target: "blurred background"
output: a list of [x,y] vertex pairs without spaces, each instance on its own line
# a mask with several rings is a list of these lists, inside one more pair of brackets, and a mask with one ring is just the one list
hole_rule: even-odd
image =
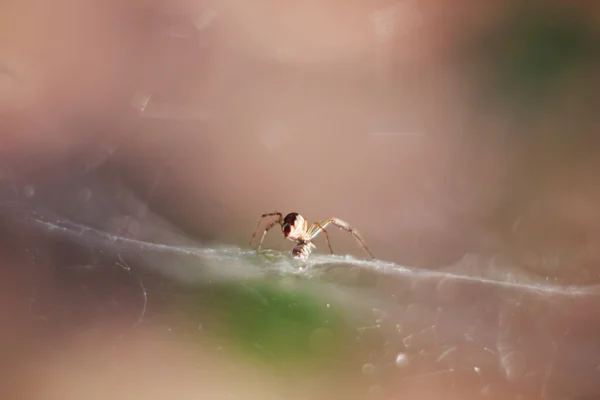
[[[596,286],[600,282],[599,135],[600,4],[589,1],[454,1],[446,4],[427,0],[214,1],[9,0],[0,5],[0,201],[2,208],[3,307],[1,343],[6,356],[0,387],[8,398],[95,398],[384,399],[415,398],[588,399],[600,397],[600,314]],[[378,261],[371,263],[316,256],[316,271],[287,267],[291,244],[274,228],[263,246],[284,252],[271,257],[250,255],[248,242],[261,213],[300,212],[311,222],[338,216],[360,231]],[[329,232],[335,254],[364,257],[351,236],[335,228]],[[178,250],[183,246],[203,249],[195,261]],[[317,239],[318,253],[328,253],[324,240]]]

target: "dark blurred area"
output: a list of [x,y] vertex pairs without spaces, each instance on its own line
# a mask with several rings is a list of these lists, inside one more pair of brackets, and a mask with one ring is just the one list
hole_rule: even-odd
[[[129,398],[294,399],[600,399],[600,252],[599,119],[595,109],[600,102],[600,4],[582,1],[455,1],[448,3],[423,0],[271,1],[12,1],[0,4],[0,255],[3,259],[0,346],[6,359],[0,375],[0,396],[13,399]],[[307,267],[289,261],[290,245],[275,228],[266,238],[264,248],[282,250],[256,256],[246,244],[261,214],[275,211],[301,213],[312,222],[339,216],[360,231],[377,260],[366,262],[351,236],[332,228],[329,234],[337,257],[328,255],[324,240]]]

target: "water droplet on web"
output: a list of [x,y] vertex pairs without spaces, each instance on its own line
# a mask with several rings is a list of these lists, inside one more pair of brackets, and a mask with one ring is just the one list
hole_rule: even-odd
[[404,368],[408,366],[409,364],[409,360],[408,356],[404,353],[400,353],[398,354],[397,355],[395,361],[396,366],[400,368]]
[[368,364],[364,364],[362,368],[362,373],[366,375],[370,375],[374,374],[375,370],[375,366],[373,364],[369,363]]

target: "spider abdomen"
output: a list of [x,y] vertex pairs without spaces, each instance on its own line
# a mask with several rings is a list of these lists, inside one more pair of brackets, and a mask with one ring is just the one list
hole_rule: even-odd
[[294,258],[297,258],[302,260],[306,260],[314,248],[316,247],[312,242],[300,240],[301,241],[298,241],[296,246],[292,249],[291,254]]

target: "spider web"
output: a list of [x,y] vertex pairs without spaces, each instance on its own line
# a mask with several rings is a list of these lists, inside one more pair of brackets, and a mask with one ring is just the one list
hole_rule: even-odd
[[590,324],[600,306],[600,286],[562,286],[476,255],[467,255],[458,263],[436,270],[427,270],[383,260],[364,260],[348,256],[312,254],[306,262],[292,259],[287,252],[267,251],[259,254],[248,248],[218,243],[199,243],[150,210],[127,185],[113,174],[93,171],[73,179],[54,181],[45,178],[46,186],[34,181],[5,186],[0,209],[10,241],[16,231],[21,239],[14,248],[21,248],[30,262],[32,289],[29,298],[29,315],[47,329],[63,332],[117,319],[124,332],[155,327],[161,320],[177,340],[205,334],[220,339],[221,346],[252,354],[267,366],[307,364],[316,368],[325,359],[343,366],[361,389],[358,398],[414,393],[436,385],[455,395],[524,396],[528,398],[557,398],[599,395],[597,330]]
[[[455,265],[436,271],[420,269],[382,260],[364,260],[346,256],[313,254],[306,263],[291,259],[288,254],[275,251],[261,253],[231,245],[201,245],[182,234],[162,227],[158,229],[166,243],[153,242],[108,232],[50,211],[13,202],[2,204],[2,214],[24,227],[43,236],[102,254],[103,259],[110,258],[137,282],[137,310],[129,315],[134,326],[152,322],[152,314],[148,311],[147,272],[188,287],[222,284],[234,284],[251,287],[257,282],[266,283],[284,293],[307,293],[329,308],[333,307],[350,320],[361,365],[360,374],[368,379],[368,393],[401,392],[432,383],[455,388],[466,381],[470,382],[470,389],[485,395],[504,393],[524,393],[543,398],[558,398],[563,395],[600,395],[592,377],[598,372],[595,354],[600,354],[600,346],[590,346],[591,337],[579,335],[569,341],[564,339],[564,327],[569,324],[569,312],[581,305],[600,305],[600,288],[556,285],[470,255]],[[361,347],[378,350],[361,353]],[[260,292],[261,302],[271,303]],[[569,372],[577,367],[577,377]],[[53,317],[37,315],[47,321]],[[577,330],[577,322],[568,329]]]

